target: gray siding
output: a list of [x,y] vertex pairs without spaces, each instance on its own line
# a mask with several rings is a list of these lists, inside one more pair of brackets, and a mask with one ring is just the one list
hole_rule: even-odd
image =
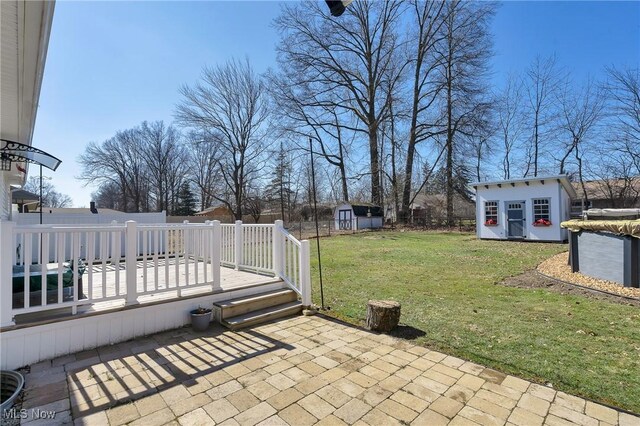
[[622,284],[624,280],[624,237],[618,236],[612,234],[581,232],[578,236],[578,247],[579,269],[581,273],[593,277],[617,282]]

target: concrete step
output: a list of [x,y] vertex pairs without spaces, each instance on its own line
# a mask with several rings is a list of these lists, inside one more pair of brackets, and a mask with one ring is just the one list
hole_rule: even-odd
[[289,289],[279,289],[249,296],[232,299],[214,303],[214,317],[219,321],[238,316],[251,312],[261,310],[270,307],[296,301],[297,299],[297,293]]
[[298,314],[302,311],[302,303],[299,301],[295,301],[262,309],[226,319],[221,321],[221,324],[232,330],[234,330],[259,324],[271,321],[275,319]]

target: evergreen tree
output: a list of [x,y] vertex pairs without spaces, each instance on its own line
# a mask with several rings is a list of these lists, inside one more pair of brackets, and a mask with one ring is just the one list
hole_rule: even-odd
[[196,198],[190,187],[188,182],[183,182],[180,188],[178,195],[178,202],[176,207],[175,214],[179,216],[191,216],[195,214]]
[[285,220],[285,210],[289,213],[289,217],[291,212],[291,197],[293,192],[291,188],[291,165],[284,147],[282,143],[276,157],[271,180],[265,191],[268,200],[278,205],[282,216],[282,220]]

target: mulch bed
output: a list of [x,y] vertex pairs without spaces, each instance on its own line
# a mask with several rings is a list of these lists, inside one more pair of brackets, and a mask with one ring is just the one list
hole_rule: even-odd
[[533,289],[543,289],[563,294],[580,296],[592,299],[605,301],[607,302],[640,307],[640,299],[634,299],[620,295],[605,293],[598,289],[593,288],[588,288],[561,281],[557,279],[547,277],[533,270],[524,273],[518,276],[508,278],[499,284],[513,287]]

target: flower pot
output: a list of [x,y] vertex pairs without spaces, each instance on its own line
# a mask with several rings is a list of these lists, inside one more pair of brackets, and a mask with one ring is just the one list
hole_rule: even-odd
[[204,331],[208,328],[211,321],[212,312],[209,310],[203,313],[199,313],[198,309],[191,312],[191,317],[192,329],[195,331]]

